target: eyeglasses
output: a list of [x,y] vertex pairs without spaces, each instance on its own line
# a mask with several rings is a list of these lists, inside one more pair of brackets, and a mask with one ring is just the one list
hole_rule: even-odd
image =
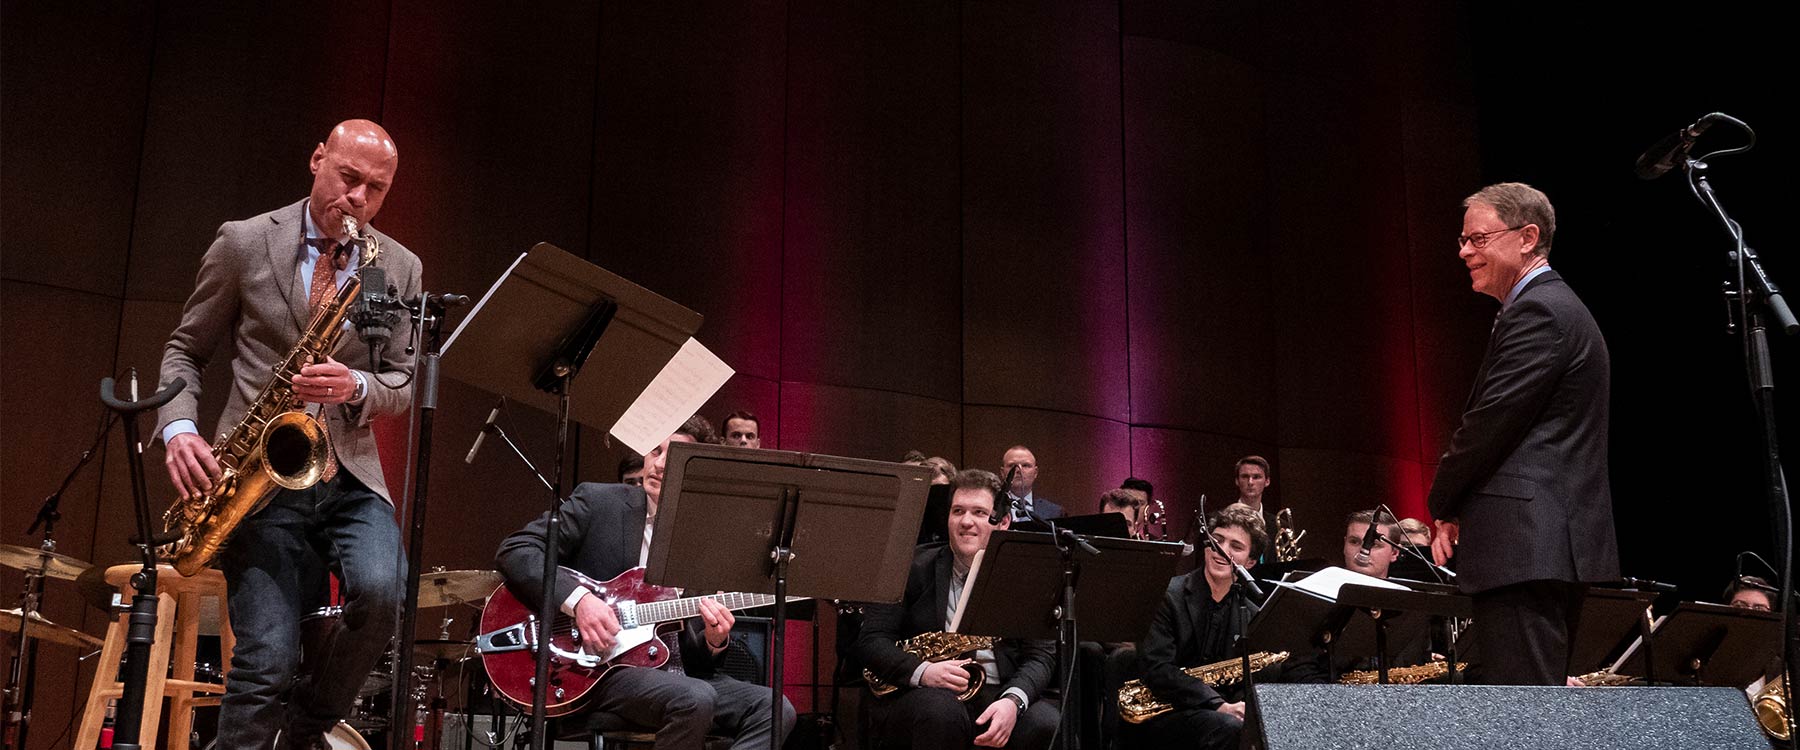
[[1483,249],[1496,237],[1507,232],[1516,231],[1530,225],[1526,224],[1507,228],[1507,229],[1461,235],[1457,238],[1459,250],[1465,244],[1477,249]]

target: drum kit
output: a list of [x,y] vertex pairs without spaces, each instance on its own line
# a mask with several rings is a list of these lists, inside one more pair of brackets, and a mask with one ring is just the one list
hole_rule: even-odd
[[[456,686],[463,683],[461,672],[475,655],[473,640],[453,638],[450,633],[457,607],[479,608],[501,581],[498,572],[478,570],[447,570],[437,568],[420,576],[418,609],[450,608],[440,620],[438,638],[415,640],[410,696],[426,738],[441,736],[443,718]],[[351,712],[327,739],[334,748],[354,749],[367,746],[355,744],[364,736],[385,733],[394,715],[390,697],[395,675],[395,657],[391,643],[389,651],[365,679]],[[316,610],[302,620],[301,673],[309,672],[326,635],[330,633],[341,613],[341,607],[327,607]],[[427,741],[426,747],[436,747],[439,743]]]
[[[115,589],[103,580],[104,568],[49,550],[8,544],[0,546],[0,566],[25,572],[27,579],[26,593],[18,608],[0,610],[0,628],[17,646],[6,691],[7,709],[12,711],[31,676],[30,657],[38,643],[72,647],[86,655],[101,649],[101,639],[46,618],[36,607],[43,580],[73,581],[84,600],[109,613],[119,612]],[[464,680],[447,680],[467,665],[477,665],[472,640],[453,638],[450,632],[458,607],[478,609],[501,580],[497,572],[481,570],[447,570],[437,568],[420,576],[418,603],[419,609],[449,608],[440,621],[438,638],[416,640],[411,696],[428,738],[439,736],[449,697]],[[364,736],[386,731],[392,714],[389,695],[395,677],[392,645],[388,653],[366,678],[350,716],[328,733],[328,745],[343,750],[365,750],[370,747]],[[313,667],[324,641],[341,614],[341,606],[318,608],[302,620],[301,673]],[[196,679],[222,681],[222,671],[210,665],[196,665]],[[201,633],[218,634],[218,615],[202,616]]]

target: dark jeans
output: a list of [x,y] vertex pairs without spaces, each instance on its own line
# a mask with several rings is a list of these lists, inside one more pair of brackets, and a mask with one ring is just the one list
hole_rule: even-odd
[[[876,748],[911,748],[915,750],[953,750],[972,747],[972,741],[987,728],[974,722],[993,701],[1001,699],[1002,690],[989,684],[967,702],[958,702],[953,691],[936,688],[908,688],[889,696],[877,697],[864,693],[870,721],[870,746]],[[1026,711],[1017,718],[1006,747],[1015,750],[1048,750],[1060,717],[1057,701],[1040,698],[1029,705]]]
[[[656,730],[655,749],[701,750],[706,735],[732,738],[731,748],[740,750],[770,747],[771,716],[770,689],[718,674],[703,680],[663,670],[643,668],[620,668],[608,673],[593,691],[591,709],[615,714],[633,724]],[[795,711],[784,697],[780,740],[784,741],[796,723]]]
[[1482,684],[1560,686],[1566,684],[1573,635],[1577,627],[1586,585],[1572,582],[1543,580],[1523,582],[1472,595],[1475,641],[1470,672],[1470,681]]
[[[333,480],[302,491],[278,491],[267,506],[244,521],[231,538],[219,561],[227,582],[229,612],[236,643],[220,713],[219,747],[224,750],[269,748],[278,729],[297,737],[321,734],[347,715],[365,678],[387,648],[397,621],[397,610],[405,582],[394,507],[342,469]],[[297,676],[302,619],[326,602],[327,572],[338,572],[344,603],[342,615],[311,662],[319,666],[314,675]]]

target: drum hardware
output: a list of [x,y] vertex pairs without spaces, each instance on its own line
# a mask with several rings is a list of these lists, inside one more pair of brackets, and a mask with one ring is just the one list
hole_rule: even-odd
[[439,567],[420,576],[418,600],[418,607],[422,609],[460,604],[479,605],[503,580],[498,572],[486,570],[460,570],[448,571]]
[[[101,645],[101,640],[73,628],[58,624],[46,618],[40,612],[33,610],[29,616],[30,624],[28,637],[32,640],[87,649],[98,649]],[[20,608],[0,610],[0,630],[10,634],[19,634],[25,619]]]

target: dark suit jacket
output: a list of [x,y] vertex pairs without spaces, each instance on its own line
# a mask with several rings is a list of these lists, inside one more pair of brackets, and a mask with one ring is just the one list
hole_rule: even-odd
[[1618,559],[1608,475],[1609,358],[1605,342],[1589,311],[1556,272],[1548,271],[1533,279],[1497,318],[1462,421],[1442,459],[1429,494],[1429,508],[1435,518],[1461,522],[1457,559],[1460,587],[1470,594],[1531,580],[1604,581],[1618,578]]
[[[896,642],[926,632],[943,631],[953,566],[953,553],[948,545],[929,545],[919,547],[910,570],[904,597],[898,604],[871,604],[866,607],[863,629],[856,645],[856,653],[866,667],[889,684],[905,686],[923,660],[896,647]],[[1054,649],[1049,642],[1002,640],[994,650],[1002,690],[1016,686],[1024,692],[1028,701],[1035,701],[1053,681]]]
[[[1156,697],[1177,709],[1215,708],[1226,702],[1214,688],[1185,673],[1186,669],[1226,659],[1237,653],[1231,647],[1238,630],[1235,616],[1228,611],[1221,624],[1221,634],[1206,633],[1206,604],[1212,598],[1202,568],[1170,579],[1164,600],[1153,617],[1150,630],[1138,647],[1138,663],[1143,672],[1142,680]],[[1216,606],[1236,607],[1235,595],[1229,595]],[[1217,647],[1209,648],[1203,641],[1203,635],[1223,636],[1207,639],[1219,642]],[[1252,604],[1246,620],[1258,609]]]
[[[558,566],[576,570],[602,583],[638,565],[647,510],[647,498],[642,488],[619,484],[584,483],[577,486],[564,507],[558,547]],[[548,518],[547,512],[502,541],[496,557],[496,566],[512,592],[535,611],[543,597],[542,577]],[[704,676],[714,670],[724,654],[714,659],[705,644],[699,618],[690,618],[682,633],[681,648],[684,667],[691,676]],[[576,578],[561,570],[553,588],[554,601],[560,606],[577,588]]]
[[[270,372],[289,354],[309,319],[308,280],[296,279],[304,229],[302,201],[259,216],[223,224],[203,260],[194,289],[165,348],[159,380],[163,386],[180,376],[188,386],[158,412],[157,435],[173,420],[188,419],[200,425],[197,414],[202,373],[221,343],[232,343],[232,388],[212,436],[233,428],[270,379]],[[412,404],[411,385],[385,388],[367,371],[368,351],[362,340],[351,331],[343,335],[334,358],[361,372],[369,387],[361,406],[340,405],[323,410],[334,450],[342,467],[380,496],[391,499],[379,461],[370,420],[375,415],[403,413]],[[420,259],[398,243],[371,227],[364,230],[378,239],[383,249],[376,261],[404,297],[418,294],[421,284]],[[382,369],[387,373],[410,373],[414,364],[401,331],[384,351]],[[396,383],[407,378],[389,374],[383,380]],[[201,438],[213,442],[201,425]]]

